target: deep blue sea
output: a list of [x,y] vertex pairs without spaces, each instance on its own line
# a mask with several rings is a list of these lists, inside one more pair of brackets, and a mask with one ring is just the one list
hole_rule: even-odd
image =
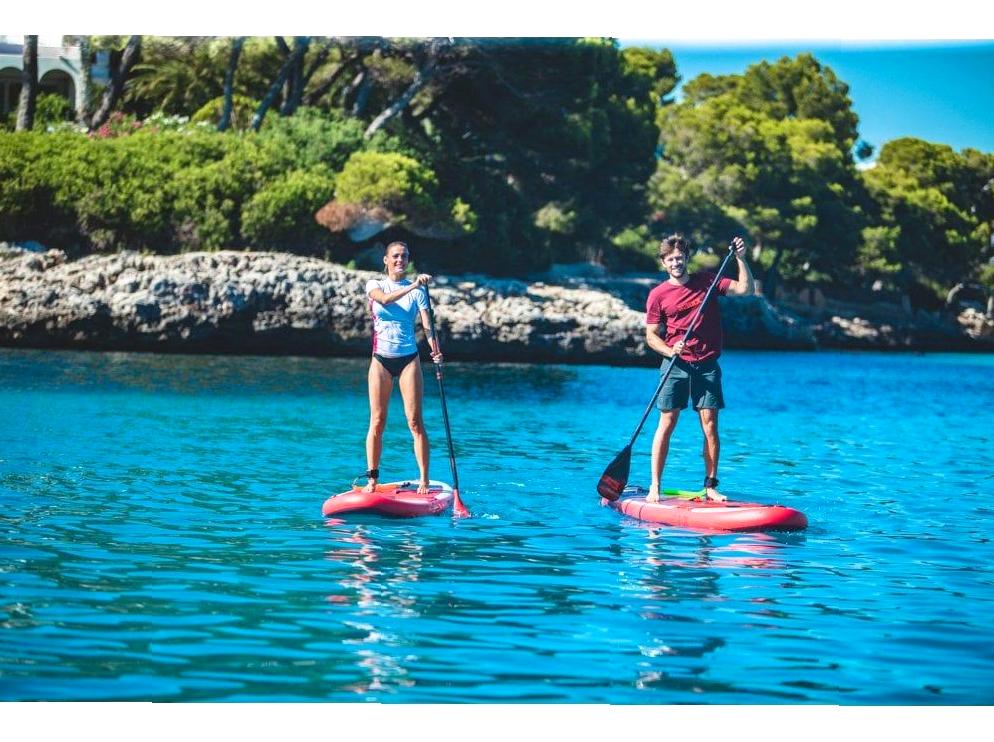
[[[594,488],[603,469],[628,440],[657,382],[654,369],[447,363],[446,389],[463,499],[475,517],[398,520],[364,515],[326,523],[320,505],[365,468],[366,360],[195,356],[0,350],[0,700],[280,701],[497,703],[957,705],[994,704],[994,358],[982,355],[728,352],[722,357],[727,407],[721,414],[723,492],[737,499],[783,503],[805,511],[811,527],[797,534],[710,534],[642,524],[601,506]],[[685,412],[673,440],[664,486],[698,488],[702,477],[700,428]],[[409,435],[396,390],[385,439],[384,482],[415,474]],[[430,372],[426,380],[426,421],[433,444],[432,478],[450,480],[437,387]],[[635,447],[631,482],[646,483],[654,414]]]

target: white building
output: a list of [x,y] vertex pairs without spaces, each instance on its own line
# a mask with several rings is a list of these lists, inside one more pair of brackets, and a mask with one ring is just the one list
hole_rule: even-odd
[[[52,46],[50,38],[39,39],[38,54],[38,69],[39,93],[55,93],[67,98],[77,112],[82,108],[84,99],[80,48],[76,46]],[[21,81],[23,65],[23,37],[0,35],[0,116],[17,110],[22,85]],[[107,82],[107,54],[100,52],[98,61],[90,68],[93,82]]]

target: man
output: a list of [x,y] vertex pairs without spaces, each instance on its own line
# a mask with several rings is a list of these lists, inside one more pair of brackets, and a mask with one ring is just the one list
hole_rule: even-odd
[[[690,248],[688,242],[682,235],[674,234],[662,240],[659,247],[659,260],[669,277],[653,289],[647,298],[646,341],[650,348],[669,359],[678,356],[657,400],[660,417],[653,441],[651,463],[651,481],[646,501],[658,502],[662,475],[671,437],[682,409],[692,400],[704,434],[703,454],[705,466],[704,488],[708,499],[723,500],[728,499],[718,492],[717,472],[720,447],[718,431],[718,412],[724,405],[721,384],[721,371],[717,361],[722,347],[721,317],[717,300],[712,298],[702,311],[688,340],[684,343],[683,338],[715,275],[714,271],[702,271],[692,275],[687,272]],[[745,258],[746,248],[744,241],[737,237],[731,241],[739,271],[736,281],[723,276],[717,283],[716,293],[732,295],[751,295],[754,291],[754,279]]]

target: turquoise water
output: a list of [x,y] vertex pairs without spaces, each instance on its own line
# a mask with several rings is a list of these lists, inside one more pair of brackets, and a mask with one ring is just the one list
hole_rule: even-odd
[[[789,504],[806,512],[812,525],[802,534],[710,535],[641,524],[601,507],[593,489],[604,467],[626,442],[656,383],[652,369],[450,363],[446,386],[464,500],[476,517],[393,520],[371,516],[325,523],[321,502],[364,468],[365,361],[336,359],[197,357],[0,350],[0,699],[207,701],[552,702],[647,704],[989,704],[994,702],[994,447],[994,359],[988,356],[728,352],[723,360],[728,408],[722,415],[722,489],[734,497]],[[687,414],[676,431],[665,485],[697,487],[702,476],[699,428]],[[409,435],[396,397],[386,433],[385,479],[407,478],[414,472]],[[427,376],[426,420],[434,445],[433,478],[449,479],[436,385]],[[646,482],[652,420],[635,447],[632,482]]]

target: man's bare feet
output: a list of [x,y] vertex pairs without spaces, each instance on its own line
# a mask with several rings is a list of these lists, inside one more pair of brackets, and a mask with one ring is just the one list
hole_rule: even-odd
[[659,487],[650,487],[647,493],[645,498],[646,502],[658,502],[660,498]]
[[727,501],[728,498],[719,492],[715,488],[705,487],[705,493],[706,499],[714,501]]
[[428,494],[430,486],[428,480],[423,480],[418,484],[417,494]]

